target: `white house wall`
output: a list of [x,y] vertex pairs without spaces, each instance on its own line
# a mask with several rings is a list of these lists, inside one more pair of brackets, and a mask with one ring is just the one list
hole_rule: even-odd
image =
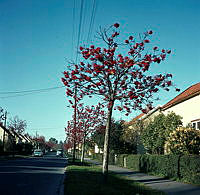
[[4,131],[2,127],[0,127],[0,140],[3,141],[3,137]]
[[200,95],[198,95],[194,97],[184,101],[163,111],[164,114],[168,114],[168,112],[172,112],[172,111],[179,115],[183,117],[182,122],[183,122],[183,126],[185,126],[193,120],[199,119],[200,117]]

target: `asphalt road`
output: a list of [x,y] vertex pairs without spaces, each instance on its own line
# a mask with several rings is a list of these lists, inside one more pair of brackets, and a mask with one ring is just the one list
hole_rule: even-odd
[[59,194],[60,187],[64,176],[64,169],[66,165],[66,159],[64,158],[56,157],[55,153],[50,153],[42,157],[38,157],[24,158],[8,160],[0,160],[0,194],[3,195],[55,195]]

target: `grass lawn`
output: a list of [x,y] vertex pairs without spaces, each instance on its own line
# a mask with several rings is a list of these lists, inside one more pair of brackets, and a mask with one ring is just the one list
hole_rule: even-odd
[[153,190],[144,186],[144,185],[138,183],[130,180],[126,179],[123,177],[111,172],[109,174],[107,183],[104,182],[100,167],[88,164],[80,165],[82,164],[76,162],[74,166],[69,164],[66,169],[67,175],[65,183],[65,195],[111,195],[109,194],[118,195],[135,195],[133,194],[142,195],[164,195],[165,193]]

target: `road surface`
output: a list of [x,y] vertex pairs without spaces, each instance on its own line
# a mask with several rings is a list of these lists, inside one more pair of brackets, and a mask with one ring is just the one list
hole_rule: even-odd
[[37,157],[23,158],[7,160],[0,160],[0,194],[3,195],[58,195],[64,174],[64,169],[66,165],[66,159],[64,158],[56,157],[55,153],[51,153],[42,157]]

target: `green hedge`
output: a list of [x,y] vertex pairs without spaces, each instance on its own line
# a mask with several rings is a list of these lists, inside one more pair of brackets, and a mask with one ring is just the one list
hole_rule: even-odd
[[140,171],[140,159],[142,155],[128,155],[126,158],[126,167],[129,168],[130,168],[136,171]]
[[178,166],[179,156],[177,155],[142,155],[140,159],[140,171],[147,173],[150,172],[167,177],[172,178],[177,178],[179,175],[179,170]]
[[[180,179],[183,181],[195,184],[200,184],[200,156],[194,155],[186,155],[182,156],[178,155],[146,155],[148,154],[142,155],[130,155],[124,154],[116,155],[116,159],[115,160],[114,154],[110,154],[109,160],[109,164],[115,164],[115,165],[132,169],[135,171],[139,171],[147,173],[152,173],[157,175],[161,175],[165,177],[170,178]],[[101,162],[102,162],[103,156],[102,154],[95,154],[94,153],[93,158]]]
[[200,184],[200,156],[198,155],[185,155],[180,158],[180,177],[184,179],[183,180],[187,182],[196,184]]
[[[93,159],[97,160],[97,161],[102,163],[103,161],[103,154],[97,153],[95,154],[93,154],[92,157]],[[113,164],[111,165],[115,164],[115,159],[114,154],[111,153],[109,156],[109,163],[110,165]]]

